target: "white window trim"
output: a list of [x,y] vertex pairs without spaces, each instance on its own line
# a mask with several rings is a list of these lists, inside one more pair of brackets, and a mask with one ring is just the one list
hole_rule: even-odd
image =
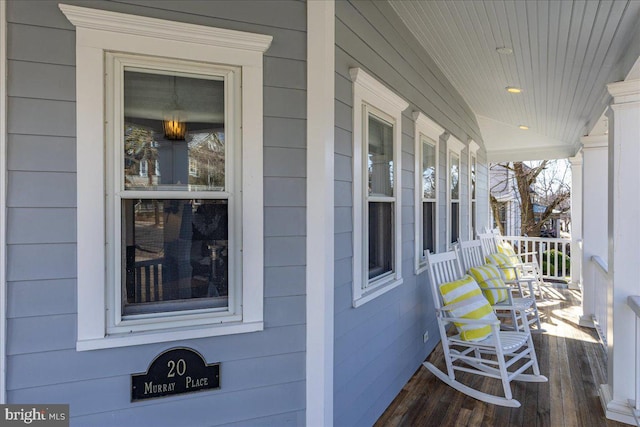
[[[454,154],[458,156],[459,166],[459,172],[460,174],[461,152],[464,150],[465,146],[462,142],[452,135],[451,135],[447,141],[447,165],[446,172],[447,176],[446,183],[447,217],[446,230],[446,246],[448,251],[452,248],[451,235],[451,229],[450,222],[452,213],[451,208],[452,199],[451,198],[451,155]],[[459,214],[458,217],[458,236],[460,236],[461,226],[461,204],[462,182],[459,177],[458,186],[459,184],[458,203]]]
[[[254,34],[60,4],[60,9],[76,28],[77,147],[78,203],[77,211],[78,229],[77,259],[78,269],[78,327],[77,350],[88,350],[256,331],[263,329],[263,275],[254,273],[263,270],[263,159],[262,134],[263,53],[269,46],[273,37]],[[242,271],[242,321],[225,324],[209,324],[205,326],[190,326],[130,334],[107,335],[106,315],[95,315],[106,311],[106,291],[105,205],[104,132],[94,131],[104,127],[105,113],[104,61],[105,51],[109,51],[201,62],[208,59],[215,64],[225,64],[241,67],[243,81],[241,98],[242,142],[242,246],[243,250]]]
[[438,212],[439,186],[438,181],[439,175],[438,171],[439,157],[439,137],[446,131],[434,121],[421,112],[417,111],[412,114],[415,122],[415,146],[414,155],[415,164],[414,168],[415,172],[415,264],[416,275],[426,270],[427,266],[422,242],[423,212],[423,181],[422,177],[423,165],[423,147],[422,136],[426,137],[432,141],[435,149],[435,165],[436,195],[435,200],[436,205],[435,222],[436,226],[435,235],[435,248],[438,248],[439,241],[438,237],[439,233]]
[[[407,102],[363,70],[359,68],[350,68],[350,75],[354,84],[353,91],[354,96],[353,105],[353,163],[354,167],[353,182],[353,307],[358,307],[402,284],[401,267],[402,263],[401,214],[402,205],[401,198],[401,162],[402,112],[409,106]],[[365,206],[367,195],[365,188],[367,170],[365,166],[367,147],[365,147],[367,141],[364,132],[364,125],[366,106],[370,106],[393,118],[394,152],[394,196],[396,200],[394,206],[394,272],[383,280],[378,280],[375,284],[365,287],[368,282],[367,265],[365,261],[367,234],[364,218]]]
[[[477,159],[477,151],[479,150],[479,146],[474,140],[470,139],[468,145],[469,156],[468,161],[468,187],[469,209],[469,220],[468,224],[469,240],[475,239],[472,229],[473,217],[473,211],[472,207],[474,202],[476,203],[476,219],[475,217],[476,228],[478,227],[477,216],[477,186],[478,182],[477,177],[478,168]],[[475,159],[476,169],[475,171],[476,175],[476,197],[474,200],[472,193],[472,179],[471,170],[474,158]]]

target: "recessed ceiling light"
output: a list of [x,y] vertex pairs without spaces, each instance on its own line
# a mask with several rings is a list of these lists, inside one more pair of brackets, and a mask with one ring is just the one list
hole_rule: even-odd
[[513,49],[508,47],[500,47],[495,50],[500,54],[506,55],[510,55],[513,53]]
[[528,126],[524,125],[519,125],[519,127],[518,125],[519,129],[524,130],[528,130],[529,128]]
[[522,90],[521,88],[508,86],[506,89],[509,93],[518,94],[522,92]]

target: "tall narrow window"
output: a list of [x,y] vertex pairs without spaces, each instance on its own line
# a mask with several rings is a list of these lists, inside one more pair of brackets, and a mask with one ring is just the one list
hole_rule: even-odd
[[447,193],[448,199],[448,212],[449,216],[448,220],[447,241],[447,247],[450,248],[453,243],[457,242],[460,236],[460,195],[461,191],[460,184],[460,154],[464,146],[459,140],[452,136],[447,140],[448,151],[447,179],[448,183]]
[[390,290],[402,283],[401,266],[401,210],[400,192],[401,168],[400,164],[401,114],[408,104],[364,71],[358,68],[349,70],[354,84],[354,210],[354,260],[353,305],[357,307]]
[[393,272],[394,266],[393,254],[394,250],[394,209],[396,201],[394,189],[393,125],[389,122],[368,111],[367,123],[368,129],[368,152],[367,156],[368,192],[367,198],[368,204],[368,280],[367,286]]
[[437,252],[438,239],[437,214],[438,176],[438,140],[444,129],[420,112],[414,112],[415,128],[416,177],[415,184],[416,191],[415,206],[415,222],[416,272],[422,272],[426,267],[425,251]]

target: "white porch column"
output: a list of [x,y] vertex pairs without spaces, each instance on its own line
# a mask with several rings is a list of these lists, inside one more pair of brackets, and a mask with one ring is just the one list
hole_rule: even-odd
[[609,311],[608,334],[608,384],[601,386],[601,397],[608,418],[631,424],[635,423],[628,400],[635,398],[635,366],[634,359],[636,350],[635,329],[635,315],[627,303],[627,296],[638,294],[640,287],[640,227],[638,223],[640,216],[640,79],[609,84],[608,89],[613,98],[609,115],[609,216],[608,220],[609,244],[609,284],[608,307]]
[[572,186],[571,193],[571,282],[568,288],[575,289],[579,289],[582,284],[582,250],[583,228],[583,156],[580,151],[575,157],[570,157]]
[[592,260],[592,256],[598,256],[606,262],[608,258],[608,234],[607,229],[608,219],[608,207],[607,203],[608,185],[607,179],[608,173],[608,136],[604,135],[581,137],[583,157],[583,199],[582,222],[582,315],[580,319],[580,326],[594,327],[593,316],[596,312],[596,300],[595,277],[597,267]]
[[306,426],[333,426],[333,364],[334,342],[334,152],[335,54],[335,1],[307,1],[307,184],[306,303],[307,334],[306,353]]

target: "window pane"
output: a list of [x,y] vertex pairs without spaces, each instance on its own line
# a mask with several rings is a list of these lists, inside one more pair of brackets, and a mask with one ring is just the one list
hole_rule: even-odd
[[124,70],[124,188],[130,190],[156,190],[225,191],[225,114],[224,82],[221,78],[189,77],[129,70]]
[[457,242],[459,238],[459,213],[460,215],[459,208],[459,202],[452,202],[451,205],[451,243]]
[[387,196],[393,197],[394,170],[393,151],[393,126],[375,117],[370,115],[368,119],[368,191],[369,195]]
[[150,313],[205,308],[227,307],[229,265],[228,252],[228,205],[226,200],[138,200],[122,200],[123,258],[123,314]]
[[435,202],[423,202],[423,250],[428,250],[433,253],[435,252],[435,216]]
[[471,206],[471,239],[473,239],[476,235],[476,201],[472,201]]
[[392,253],[393,255],[393,203],[379,202],[369,202],[369,279],[380,276],[393,270]]
[[471,178],[471,197],[472,199],[476,199],[476,158],[472,156],[471,161],[471,172],[470,170]]
[[423,198],[434,199],[436,198],[436,157],[435,146],[427,143],[426,139],[423,139],[423,156],[422,160],[423,174]]
[[459,156],[455,154],[451,153],[450,177],[451,193],[451,199],[459,199]]

